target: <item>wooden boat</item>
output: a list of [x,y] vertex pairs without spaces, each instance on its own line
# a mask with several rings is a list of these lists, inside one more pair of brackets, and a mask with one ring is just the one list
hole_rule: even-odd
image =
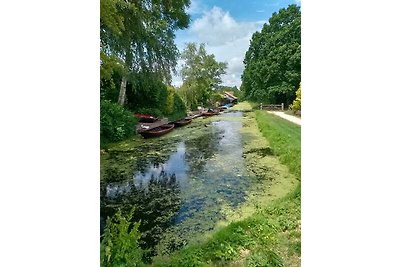
[[198,112],[199,113],[194,113],[191,115],[186,118],[194,119],[198,117],[201,117],[202,115],[202,113]]
[[150,115],[144,114],[137,114],[139,113],[133,115],[140,120],[138,121],[141,122],[145,122],[150,123],[155,122],[158,118],[155,117]]
[[164,125],[168,123],[168,120],[166,119],[162,119],[158,120],[154,121],[156,122],[149,123],[139,122],[136,127],[136,132],[139,133],[145,131],[151,130],[158,127],[162,125]]
[[180,127],[188,124],[192,122],[192,119],[190,118],[183,118],[185,119],[178,120],[174,122],[175,127]]
[[219,110],[218,112],[212,111],[206,111],[208,112],[203,112],[202,115],[205,116],[211,116],[218,115],[219,114]]
[[174,124],[172,123],[168,123],[152,129],[150,130],[140,132],[140,133],[144,138],[157,137],[165,134],[173,130],[174,126]]

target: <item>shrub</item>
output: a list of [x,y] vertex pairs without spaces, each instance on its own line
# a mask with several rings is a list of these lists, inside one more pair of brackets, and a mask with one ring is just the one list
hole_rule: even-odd
[[144,266],[142,260],[143,250],[139,246],[138,242],[141,236],[140,232],[138,230],[140,222],[130,223],[134,210],[133,208],[126,218],[122,215],[120,210],[111,218],[107,218],[105,230],[103,239],[101,243],[100,260],[100,265],[105,267],[112,266]]
[[127,138],[131,136],[135,133],[135,126],[137,122],[136,118],[129,112],[127,111],[121,106],[115,103],[112,103],[108,100],[101,100],[100,105],[100,136],[101,144],[106,144],[106,143],[119,141]]
[[296,99],[294,100],[292,105],[290,105],[290,109],[293,109],[291,110],[296,111],[301,110],[301,85],[300,85],[298,90],[296,92]]

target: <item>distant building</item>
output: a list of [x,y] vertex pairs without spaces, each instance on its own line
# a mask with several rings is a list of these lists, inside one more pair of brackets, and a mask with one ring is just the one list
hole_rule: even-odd
[[222,104],[226,104],[230,103],[233,104],[237,104],[238,100],[237,101],[237,97],[234,96],[234,95],[230,93],[225,91],[224,93],[224,97],[222,101]]

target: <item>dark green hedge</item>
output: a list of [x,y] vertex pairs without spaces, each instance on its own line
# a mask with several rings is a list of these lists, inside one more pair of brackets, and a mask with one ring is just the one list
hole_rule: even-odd
[[137,119],[129,112],[119,105],[115,103],[112,103],[108,100],[101,100],[100,105],[100,140],[102,145],[111,142],[115,142],[120,141],[129,137],[135,134],[135,127],[137,123]]

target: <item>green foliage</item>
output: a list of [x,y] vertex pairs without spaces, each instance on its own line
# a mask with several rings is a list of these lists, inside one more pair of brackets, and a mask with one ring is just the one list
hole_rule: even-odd
[[100,263],[102,267],[127,266],[144,266],[142,259],[143,252],[139,247],[139,240],[141,235],[138,229],[140,225],[140,221],[132,224],[131,221],[134,210],[133,208],[126,218],[122,214],[120,210],[111,218],[107,218],[105,230],[103,238],[101,242]]
[[100,22],[103,26],[101,27],[108,29],[114,34],[119,35],[124,28],[123,20],[124,20],[123,16],[119,13],[118,6],[119,6],[124,2],[121,0],[100,0]]
[[100,105],[100,136],[101,144],[105,144],[110,142],[114,142],[122,140],[131,136],[135,133],[135,126],[137,121],[130,112],[127,111],[122,107],[117,104],[111,102],[107,100],[101,100]]
[[[126,87],[122,85],[126,82],[135,83],[134,74],[141,73],[151,73],[157,76],[157,79],[165,81],[171,81],[171,71],[175,73],[175,68],[179,55],[179,51],[174,42],[174,31],[178,29],[183,29],[188,27],[189,23],[189,16],[186,11],[190,4],[190,0],[170,1],[165,1],[151,0],[147,1],[125,0],[100,0],[100,46],[101,56],[116,59],[122,62],[125,71],[119,78],[116,83],[112,80],[106,79],[107,83],[101,87],[105,92],[116,90],[116,84],[120,85],[118,102],[122,105],[125,103],[125,97]],[[114,71],[105,66],[102,58],[102,64],[107,73]],[[112,98],[114,102],[115,93],[113,91]],[[153,77],[147,77],[149,81]],[[105,96],[102,99],[110,99]],[[104,89],[109,87],[108,91]],[[124,83],[120,83],[122,79]],[[101,95],[105,95],[104,91]]]
[[159,79],[157,75],[153,73],[149,73],[141,72],[141,73],[130,74],[129,80],[134,81],[127,85],[127,89],[126,93],[127,99],[127,107],[131,110],[137,111],[138,109],[145,108],[150,108],[157,109],[163,113],[164,113],[166,103],[168,95],[167,86]]
[[[226,227],[213,234],[211,238],[202,244],[194,245],[189,246],[173,254],[167,259],[164,257],[155,258],[153,266],[210,266],[212,262],[217,265],[234,261],[239,259],[241,250],[246,249],[258,251],[261,246],[263,252],[266,247],[272,247],[276,245],[277,239],[277,234],[276,227],[267,217],[256,214],[242,221],[231,223]],[[263,260],[278,263],[274,266],[281,266],[282,259],[273,251],[264,253]]]
[[217,102],[220,103],[221,103],[223,99],[223,95],[219,93],[213,92],[210,96],[210,103],[211,105],[215,105]]
[[288,106],[294,111],[302,110],[301,109],[301,84],[299,88],[296,92],[296,98],[293,102],[292,105]]
[[168,116],[169,120],[172,121],[186,117],[187,113],[187,109],[185,104],[180,96],[179,96],[175,91],[173,96],[174,98],[173,104],[174,102],[173,113],[169,115]]
[[269,250],[265,251],[261,251],[250,255],[248,259],[246,259],[245,266],[254,267],[264,266],[279,267],[283,267],[282,259],[274,252]]
[[122,76],[126,74],[126,70],[123,62],[117,57],[113,55],[108,55],[101,51],[100,54],[101,63],[100,66],[100,96],[102,100],[110,100],[113,102],[117,102],[119,91],[118,83],[119,83]]
[[201,102],[203,98],[202,96],[202,92],[201,87],[199,91],[199,87],[196,81],[192,81],[194,82],[189,82],[183,83],[183,85],[179,88],[177,92],[181,98],[182,98],[185,103],[186,106],[191,110],[196,110],[198,106],[200,106],[204,104]]
[[244,62],[245,68],[242,77],[242,84],[241,88],[246,98],[255,101],[266,103],[284,103],[288,105],[294,100],[296,88],[299,87],[301,72],[301,16],[300,7],[293,5],[289,5],[286,9],[282,9],[277,13],[273,13],[268,24],[264,24],[262,30],[253,34],[249,48],[246,53]]
[[188,27],[189,23],[189,16],[185,10],[190,5],[190,0],[172,1],[159,1],[153,0],[149,1],[119,0],[101,0],[100,25],[100,37],[102,50],[108,54],[113,54],[122,59],[129,70],[134,72],[145,71],[158,73],[165,78],[170,78],[170,73],[174,68],[179,53],[174,42],[174,31]]
[[227,62],[216,62],[214,54],[208,55],[205,49],[205,44],[200,44],[198,49],[196,43],[188,43],[181,56],[184,61],[185,61],[181,71],[181,75],[183,80],[183,84],[179,91],[180,91],[180,95],[184,100],[187,106],[195,110],[197,106],[209,104],[210,98],[212,93],[212,89],[215,89],[219,87],[221,83],[221,75],[226,74]]
[[172,114],[174,110],[174,99],[175,91],[174,87],[170,86],[167,86],[168,95],[167,98],[165,108],[165,114]]

